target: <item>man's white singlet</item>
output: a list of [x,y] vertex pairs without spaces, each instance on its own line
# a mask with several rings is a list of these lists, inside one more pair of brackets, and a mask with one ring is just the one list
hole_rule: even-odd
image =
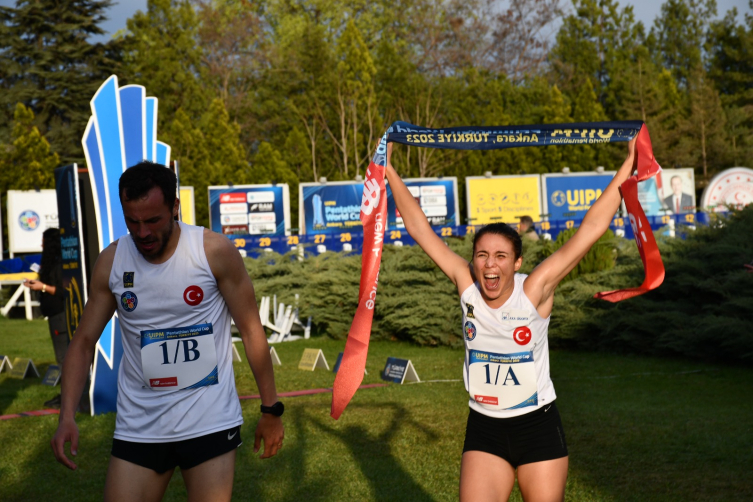
[[480,413],[494,418],[508,418],[529,413],[553,401],[556,397],[549,373],[548,334],[549,318],[543,320],[524,292],[523,284],[527,274],[514,274],[514,292],[503,306],[496,309],[489,307],[483,298],[477,282],[461,293],[461,305],[463,312],[463,330],[466,352],[464,368],[464,380],[466,388],[470,395],[469,406]]
[[148,262],[138,251],[130,234],[119,239],[109,280],[109,286],[117,305],[117,312],[122,332],[123,355],[118,376],[117,416],[114,437],[121,440],[150,443],[180,441],[231,428],[244,423],[235,386],[230,337],[231,317],[209,266],[204,249],[204,228],[179,223],[181,231],[177,248],[167,262],[155,265]]

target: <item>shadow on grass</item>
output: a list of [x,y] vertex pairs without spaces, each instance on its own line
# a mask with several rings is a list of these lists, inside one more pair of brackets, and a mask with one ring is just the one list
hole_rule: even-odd
[[[42,380],[49,366],[47,363],[39,365],[35,365],[40,376],[38,379],[30,368],[30,375],[23,379],[10,377],[9,373],[0,383],[0,415],[12,413],[40,410],[44,408],[43,402],[53,397],[45,397],[49,394],[54,394],[53,387],[42,385]],[[19,396],[30,388],[33,394],[36,398],[35,403],[30,409],[8,411]],[[59,392],[59,387],[54,388]]]
[[71,457],[69,443],[66,447],[66,454],[78,464],[77,471],[71,471],[56,461],[50,446],[50,441],[57,427],[57,416],[18,418],[14,421],[34,421],[34,436],[12,439],[4,452],[20,460],[4,464],[5,468],[0,471],[1,486],[0,501],[63,500],[88,501],[101,500],[104,486],[115,416],[86,417],[79,414],[77,418],[80,433],[79,452],[76,457]]
[[[380,409],[392,408],[392,417],[388,426],[380,433],[375,433],[363,425],[350,425],[340,430],[336,429],[313,417],[309,417],[310,423],[333,438],[341,441],[348,447],[374,492],[374,500],[379,501],[410,500],[417,501],[431,501],[436,500],[421,487],[405,469],[397,457],[400,453],[393,450],[392,441],[403,426],[410,426],[427,441],[436,441],[439,436],[424,424],[419,424],[410,418],[410,414],[405,406],[392,402],[378,405]],[[406,458],[405,461],[419,461],[419,459]]]

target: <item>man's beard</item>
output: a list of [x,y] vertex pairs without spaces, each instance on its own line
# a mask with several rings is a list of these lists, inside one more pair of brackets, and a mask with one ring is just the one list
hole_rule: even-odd
[[171,237],[175,225],[172,220],[169,229],[161,240],[160,246],[151,253],[146,255],[142,250],[137,248],[142,255],[146,258],[159,259],[164,253],[167,245]]

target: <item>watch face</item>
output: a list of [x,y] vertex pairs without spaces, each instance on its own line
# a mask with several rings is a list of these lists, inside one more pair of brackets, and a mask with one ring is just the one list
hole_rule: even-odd
[[284,411],[284,404],[278,401],[273,406],[267,406],[261,405],[261,412],[264,413],[271,414],[278,417],[282,415]]

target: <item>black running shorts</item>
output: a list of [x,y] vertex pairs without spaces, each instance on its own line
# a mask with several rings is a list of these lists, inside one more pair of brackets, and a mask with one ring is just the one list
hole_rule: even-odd
[[178,466],[183,470],[192,468],[206,461],[224,454],[235,449],[241,445],[240,425],[230,429],[187,440],[164,443],[141,443],[114,439],[111,454],[115,457],[155,471],[160,474],[168,471]]
[[492,418],[471,409],[469,414],[463,451],[481,451],[503,458],[515,468],[524,464],[566,457],[568,453],[562,423],[555,403],[553,402],[532,412],[512,418]]

